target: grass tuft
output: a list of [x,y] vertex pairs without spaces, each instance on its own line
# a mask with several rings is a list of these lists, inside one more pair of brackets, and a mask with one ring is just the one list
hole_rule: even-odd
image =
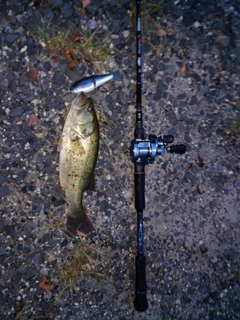
[[92,64],[96,62],[105,62],[110,56],[114,56],[120,52],[112,45],[110,37],[111,34],[97,28],[94,32],[87,31],[79,25],[67,31],[66,28],[60,27],[50,22],[46,24],[43,22],[36,28],[34,28],[33,33],[35,40],[52,53],[64,58],[68,61],[70,69],[74,67],[75,64],[80,62],[83,60]]
[[102,283],[105,275],[98,271],[99,263],[98,259],[99,255],[98,246],[94,247],[86,243],[83,243],[80,239],[76,237],[76,247],[64,263],[64,265],[59,273],[59,279],[63,282],[64,286],[64,290],[63,291],[68,289],[71,291],[77,287],[77,282],[80,280],[86,279],[86,276],[89,276],[97,280]]
[[[153,23],[156,27],[156,23],[157,17],[160,11],[166,7],[167,7],[174,3],[177,0],[171,0],[165,3],[164,4],[162,0],[157,3],[151,3],[152,1],[147,0],[143,0],[141,3],[141,13],[142,31],[143,35],[144,35],[149,37],[150,33],[151,30],[152,32],[152,28],[151,26]],[[136,19],[136,15],[135,13],[135,17]],[[136,13],[136,8],[135,11]]]
[[[87,240],[83,239],[83,240],[76,236],[72,236],[71,239],[74,238],[74,247],[70,252],[66,259],[58,265],[59,270],[57,274],[57,279],[63,284],[63,288],[61,294],[66,290],[70,290],[71,291],[76,290],[78,281],[86,279],[86,275],[104,284],[108,284],[104,282],[105,274],[99,271],[100,267],[100,258],[102,255],[99,248],[102,244],[94,246],[89,244]],[[66,234],[66,236],[69,236],[65,223],[62,219],[57,217],[53,217],[53,229],[60,230]]]

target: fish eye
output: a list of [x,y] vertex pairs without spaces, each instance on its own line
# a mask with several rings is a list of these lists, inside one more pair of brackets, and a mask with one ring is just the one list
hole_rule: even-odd
[[87,110],[88,112],[92,112],[92,107],[88,107]]

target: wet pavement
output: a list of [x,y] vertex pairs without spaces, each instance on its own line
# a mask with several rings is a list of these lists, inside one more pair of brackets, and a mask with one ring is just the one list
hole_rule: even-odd
[[[240,248],[239,198],[240,180],[240,140],[233,127],[240,114],[240,1],[177,1],[150,15],[143,9],[143,115],[146,134],[173,134],[176,144],[185,143],[188,150],[185,155],[165,154],[146,167],[146,207],[144,215],[148,310],[141,314],[133,308],[135,272],[136,238],[136,214],[134,206],[134,166],[130,159],[129,147],[134,135],[136,89],[134,3],[127,1],[93,1],[83,10],[80,1],[21,1],[9,0],[0,2],[0,25],[1,37],[0,60],[0,199],[0,266],[1,274],[0,311],[1,319],[115,319],[188,320],[197,319],[240,319],[240,268],[239,264]],[[112,81],[88,94],[103,117],[100,123],[102,140],[95,172],[96,191],[87,191],[83,200],[96,232],[81,241],[84,246],[97,247],[96,270],[89,272],[80,272],[70,289],[66,288],[67,279],[61,276],[61,271],[70,268],[72,256],[80,244],[69,239],[65,233],[66,209],[65,200],[57,190],[58,176],[58,157],[57,146],[67,114],[67,107],[75,96],[67,90],[73,82],[86,76],[111,72],[118,69],[122,75],[123,83]],[[76,39],[75,29],[79,27],[100,39],[106,36],[107,45],[114,55],[109,55],[104,51],[104,63],[93,55],[79,52],[75,60],[70,50],[49,50],[37,31],[48,32],[53,28],[61,33],[68,31],[72,42]],[[104,274],[99,282],[98,273]],[[105,118],[114,122],[110,126]]]

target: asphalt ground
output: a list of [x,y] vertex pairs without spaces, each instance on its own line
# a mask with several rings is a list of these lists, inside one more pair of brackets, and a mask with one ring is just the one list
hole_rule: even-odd
[[[144,125],[146,134],[173,134],[176,144],[186,144],[186,155],[165,154],[146,167],[146,207],[144,215],[148,310],[142,313],[137,312],[133,305],[134,294],[136,242],[136,212],[134,206],[134,166],[130,158],[129,147],[134,135],[136,88],[136,55],[134,3],[127,1],[93,1],[83,10],[80,1],[0,1],[0,23],[1,37],[0,60],[0,198],[0,267],[1,273],[0,310],[1,319],[117,319],[185,320],[200,319],[229,320],[240,319],[239,213],[240,161],[239,137],[234,130],[240,107],[240,1],[176,1],[150,14],[147,6],[143,11],[143,50],[142,99]],[[65,200],[57,190],[58,176],[58,143],[67,114],[67,108],[75,96],[67,89],[76,80],[94,74],[103,74],[119,69],[123,82],[112,81],[88,94],[101,115],[100,125],[101,131],[100,151],[95,171],[96,191],[86,191],[84,201],[89,217],[95,228],[95,233],[75,242],[65,234],[66,208]],[[59,50],[63,41],[59,37],[56,47],[50,50],[42,38],[50,33],[50,38],[68,31],[67,39],[85,42],[93,35],[97,44],[104,38],[113,55],[105,50],[101,57],[90,51],[79,51],[74,58],[70,47]],[[71,278],[70,272],[81,249],[90,256],[77,260],[76,275]],[[76,28],[80,33],[72,35]]]

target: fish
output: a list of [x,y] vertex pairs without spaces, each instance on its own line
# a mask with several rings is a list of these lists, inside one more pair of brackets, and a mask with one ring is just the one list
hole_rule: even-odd
[[104,84],[110,80],[113,79],[118,81],[122,81],[121,75],[120,74],[118,70],[111,73],[103,75],[98,75],[85,78],[77,81],[70,87],[70,91],[73,93],[78,93],[82,92],[87,93],[92,91],[96,88]]
[[67,221],[66,225],[70,235],[82,234],[86,235],[95,230],[87,215],[82,202],[83,192],[91,188],[91,184],[93,184],[94,172],[97,160],[99,148],[99,125],[96,113],[91,98],[86,98],[82,92],[72,101],[71,106],[64,125],[62,134],[58,144],[59,158],[59,175],[60,185],[65,194],[65,198],[67,205]]

